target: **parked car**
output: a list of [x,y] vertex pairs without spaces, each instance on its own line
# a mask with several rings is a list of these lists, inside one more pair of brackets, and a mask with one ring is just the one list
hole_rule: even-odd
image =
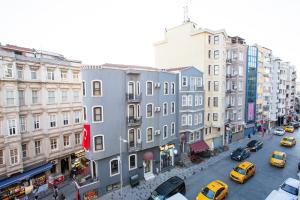
[[290,125],[288,125],[284,126],[285,133],[286,132],[293,133],[294,131],[294,127]]
[[283,137],[280,142],[281,145],[284,146],[291,147],[295,145],[296,145],[296,139],[293,137]]
[[273,151],[269,161],[271,165],[279,167],[283,167],[281,168],[285,167],[286,159],[286,153],[278,151]]
[[278,190],[273,190],[266,198],[265,200],[296,200],[295,198],[291,198],[289,195],[282,192],[276,191]]
[[259,140],[251,140],[247,145],[246,147],[251,151],[255,151],[255,152],[262,148],[263,146],[263,142]]
[[298,128],[299,126],[299,122],[293,121],[289,123],[289,125],[295,127],[293,128]]
[[281,184],[278,190],[280,192],[282,192],[287,194],[292,198],[296,198],[297,200],[298,196],[299,188],[300,183],[299,180],[293,179],[294,178],[289,178],[285,180],[283,184]]
[[151,194],[151,195],[148,200],[163,200],[168,198],[176,194],[176,193],[180,193],[184,195],[185,195],[186,191],[185,183],[183,179],[182,179],[177,176],[176,176],[169,178],[169,179],[158,186]]
[[219,180],[214,180],[216,181],[213,181],[206,186],[198,193],[197,200],[208,200],[206,199],[215,200],[222,200],[227,196],[229,188],[228,185],[223,182]]
[[281,136],[285,134],[285,132],[283,128],[279,127],[277,128],[275,128],[275,130],[273,132],[274,135],[278,135]]
[[231,159],[238,161],[241,161],[249,157],[250,155],[250,151],[246,148],[238,147],[240,148],[238,148],[231,153]]
[[256,168],[254,164],[250,162],[246,161],[239,164],[234,168],[233,169],[230,173],[230,178],[235,181],[242,184],[255,174],[256,170]]
[[169,198],[166,199],[168,200],[188,200],[185,196],[180,193],[176,193],[176,194],[172,196]]

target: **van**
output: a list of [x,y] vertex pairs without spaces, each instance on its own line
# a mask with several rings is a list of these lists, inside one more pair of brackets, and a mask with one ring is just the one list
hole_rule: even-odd
[[165,200],[168,198],[169,198],[177,193],[182,193],[180,194],[185,195],[186,191],[185,182],[180,178],[176,176],[170,178],[169,179],[158,186],[151,194],[148,200]]
[[273,190],[266,198],[265,200],[295,200],[295,198],[291,197],[288,195],[279,191],[275,190]]
[[176,193],[176,194],[172,196],[169,198],[166,199],[168,200],[188,200],[185,196],[180,193]]

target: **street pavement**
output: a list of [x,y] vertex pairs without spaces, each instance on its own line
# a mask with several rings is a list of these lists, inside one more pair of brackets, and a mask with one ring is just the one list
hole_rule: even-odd
[[[298,179],[297,178],[298,163],[300,158],[300,128],[293,133],[288,133],[285,135],[290,135],[297,138],[298,144],[292,148],[288,148],[280,146],[279,142],[282,137],[278,136],[265,135],[263,138],[264,144],[263,148],[257,152],[253,152],[250,157],[246,160],[256,164],[256,174],[245,183],[243,184],[239,184],[233,181],[229,178],[229,174],[232,168],[236,166],[239,163],[231,160],[229,156],[213,165],[207,169],[188,178],[186,182],[187,186],[187,193],[186,195],[188,199],[195,199],[199,191],[208,183],[214,180],[218,179],[228,184],[229,188],[228,200],[264,200],[272,190],[277,189],[284,180],[290,177]],[[270,155],[275,150],[284,151],[287,155],[287,160],[286,165],[283,169],[272,166],[268,163]]]

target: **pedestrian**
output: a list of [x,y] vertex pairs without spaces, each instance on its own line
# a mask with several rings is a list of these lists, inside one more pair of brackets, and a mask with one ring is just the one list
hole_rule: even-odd
[[35,195],[34,198],[36,200],[38,200],[38,195]]
[[251,138],[251,134],[249,132],[248,137],[249,140]]
[[54,187],[53,198],[56,200],[58,196],[58,189],[56,185]]
[[63,194],[60,195],[60,200],[66,200],[65,195]]

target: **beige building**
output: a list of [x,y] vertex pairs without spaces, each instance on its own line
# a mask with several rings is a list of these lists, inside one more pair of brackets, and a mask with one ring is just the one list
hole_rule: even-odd
[[0,46],[0,144],[0,176],[3,177],[22,172],[40,165],[50,162],[54,164],[50,172],[58,172],[67,173],[71,168],[71,154],[81,149],[80,135],[82,130],[82,99],[80,69],[81,62],[68,60],[63,55],[9,45],[4,46]]
[[205,124],[204,139],[211,148],[223,145],[225,114],[226,73],[226,42],[228,38],[225,30],[216,30],[216,31],[203,28],[198,28],[195,23],[188,21],[181,25],[166,30],[164,40],[154,44],[155,52],[155,65],[161,68],[171,67],[194,66],[203,71],[205,79]]

